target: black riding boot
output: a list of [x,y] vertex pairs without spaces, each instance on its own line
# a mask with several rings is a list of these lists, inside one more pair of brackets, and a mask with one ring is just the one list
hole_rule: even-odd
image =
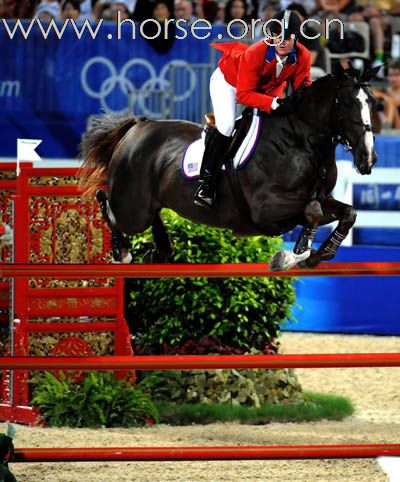
[[200,185],[195,194],[195,204],[203,207],[214,208],[216,182],[219,170],[224,160],[229,144],[232,140],[231,136],[226,136],[222,134],[215,128],[206,144],[201,167],[200,176]]

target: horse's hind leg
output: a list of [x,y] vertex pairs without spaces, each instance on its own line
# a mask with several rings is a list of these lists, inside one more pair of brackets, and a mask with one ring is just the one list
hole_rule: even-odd
[[174,249],[173,244],[170,237],[162,218],[159,211],[155,216],[151,226],[152,230],[153,238],[155,242],[155,248],[150,250],[145,253],[143,262],[147,263],[163,263],[167,261],[172,254]]
[[114,262],[119,263],[129,264],[132,260],[132,256],[129,251],[129,248],[125,240],[123,233],[116,229],[114,226],[113,220],[109,217],[113,217],[108,201],[108,197],[106,191],[101,189],[96,192],[96,198],[100,206],[103,217],[109,226],[111,231],[111,242],[112,254]]

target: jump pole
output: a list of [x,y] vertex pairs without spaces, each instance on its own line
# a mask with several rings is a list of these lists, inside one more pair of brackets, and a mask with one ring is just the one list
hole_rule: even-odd
[[[400,456],[400,444],[364,444],[356,445],[280,446],[157,447],[144,448],[22,448],[15,451],[15,462],[71,462],[94,461],[164,461],[219,460],[302,459],[374,458],[381,456]],[[65,369],[96,370],[129,369],[255,368],[304,368],[387,367],[400,366],[400,354],[385,354],[284,355],[216,356],[97,357],[4,357],[0,359],[0,369],[28,369],[32,370]],[[91,277],[133,277],[140,278],[163,277],[194,277],[198,276],[217,277],[240,276],[400,276],[400,263],[326,263],[315,269],[293,270],[286,272],[271,272],[265,264],[244,265],[240,264],[226,265],[91,265]],[[80,278],[88,272],[88,265],[29,265],[6,265],[0,268],[0,277],[27,277],[36,276],[49,277]]]
[[352,263],[323,263],[318,267],[305,269],[293,268],[292,270],[280,272],[270,271],[268,264],[259,263],[251,264],[134,264],[127,265],[119,264],[10,264],[0,265],[0,278],[17,277],[53,277],[61,279],[101,278],[110,277],[143,278],[150,278],[161,277],[165,278],[188,277],[305,277],[328,276],[400,276],[400,262],[354,262]]
[[283,459],[315,459],[360,458],[375,458],[381,456],[400,456],[400,444],[364,444],[362,445],[328,445],[306,446],[219,446],[197,447],[138,447],[132,448],[128,447],[70,448],[21,448],[15,450],[15,462],[83,462],[106,461],[179,461],[244,460]]
[[143,356],[69,357],[46,357],[40,356],[30,357],[26,356],[0,357],[0,370],[107,370],[165,370],[188,369],[221,369],[238,368],[251,369],[260,368],[267,369],[290,368],[345,368],[368,367],[400,367],[400,353],[363,353],[361,354],[310,354],[288,355],[227,355]]

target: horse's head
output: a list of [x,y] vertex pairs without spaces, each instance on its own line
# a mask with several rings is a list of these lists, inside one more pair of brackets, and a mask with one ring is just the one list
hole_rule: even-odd
[[362,72],[355,69],[349,63],[349,68],[344,69],[341,63],[337,63],[335,71],[335,78],[337,82],[337,89],[334,101],[335,104],[333,110],[335,130],[338,137],[338,141],[348,146],[352,153],[355,164],[361,174],[370,174],[373,166],[377,160],[377,156],[374,145],[374,137],[372,129],[371,110],[375,100],[369,87],[369,81],[374,77],[381,67],[380,66],[373,69]]

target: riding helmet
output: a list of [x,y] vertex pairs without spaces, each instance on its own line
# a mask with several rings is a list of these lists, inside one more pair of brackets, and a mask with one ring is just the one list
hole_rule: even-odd
[[[277,13],[273,16],[269,22],[267,31],[269,36],[273,37],[282,36],[282,24],[284,27],[284,40],[291,38],[293,34],[295,39],[298,39],[300,34],[301,20],[297,13],[291,10],[282,10]],[[272,20],[278,20],[278,22]]]

